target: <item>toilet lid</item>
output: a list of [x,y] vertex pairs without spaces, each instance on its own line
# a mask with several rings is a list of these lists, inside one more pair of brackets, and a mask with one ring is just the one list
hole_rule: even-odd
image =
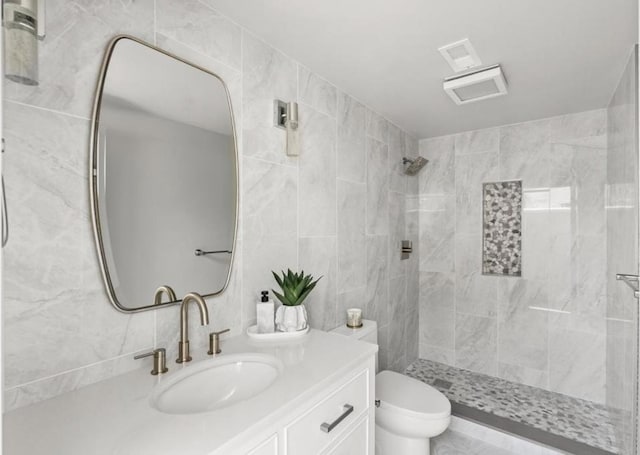
[[412,414],[419,414],[424,418],[432,419],[443,418],[449,416],[451,412],[451,406],[449,400],[440,392],[434,388],[420,381],[392,371],[383,371],[376,375],[376,398],[386,405],[393,408],[397,411]]

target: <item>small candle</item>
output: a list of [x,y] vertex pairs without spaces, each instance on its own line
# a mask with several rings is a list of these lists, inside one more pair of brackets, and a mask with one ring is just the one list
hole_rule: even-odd
[[358,308],[351,308],[347,310],[347,326],[351,328],[358,328],[362,326],[362,310]]

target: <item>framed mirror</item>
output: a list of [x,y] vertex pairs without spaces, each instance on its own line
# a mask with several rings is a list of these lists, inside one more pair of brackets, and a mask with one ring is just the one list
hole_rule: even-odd
[[[139,312],[177,303],[187,292],[197,292],[206,297],[222,293],[227,286],[233,261],[236,234],[238,203],[238,183],[236,135],[228,89],[221,78],[209,71],[132,37],[119,35],[109,42],[96,92],[91,135],[90,188],[94,233],[104,281],[112,304],[122,312]],[[154,305],[155,292],[162,286],[170,287],[177,298],[169,298],[165,291]]]

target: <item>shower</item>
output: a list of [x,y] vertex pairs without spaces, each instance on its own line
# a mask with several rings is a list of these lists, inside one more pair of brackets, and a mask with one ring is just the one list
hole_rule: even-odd
[[410,159],[406,157],[403,157],[403,163],[406,167],[404,173],[408,175],[412,176],[417,174],[428,162],[428,160],[420,156],[414,159]]

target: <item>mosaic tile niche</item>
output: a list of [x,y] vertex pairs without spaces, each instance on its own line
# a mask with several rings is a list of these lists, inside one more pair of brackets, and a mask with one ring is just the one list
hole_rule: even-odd
[[521,276],[522,262],[522,181],[517,181],[483,183],[483,251],[482,274],[489,275]]

